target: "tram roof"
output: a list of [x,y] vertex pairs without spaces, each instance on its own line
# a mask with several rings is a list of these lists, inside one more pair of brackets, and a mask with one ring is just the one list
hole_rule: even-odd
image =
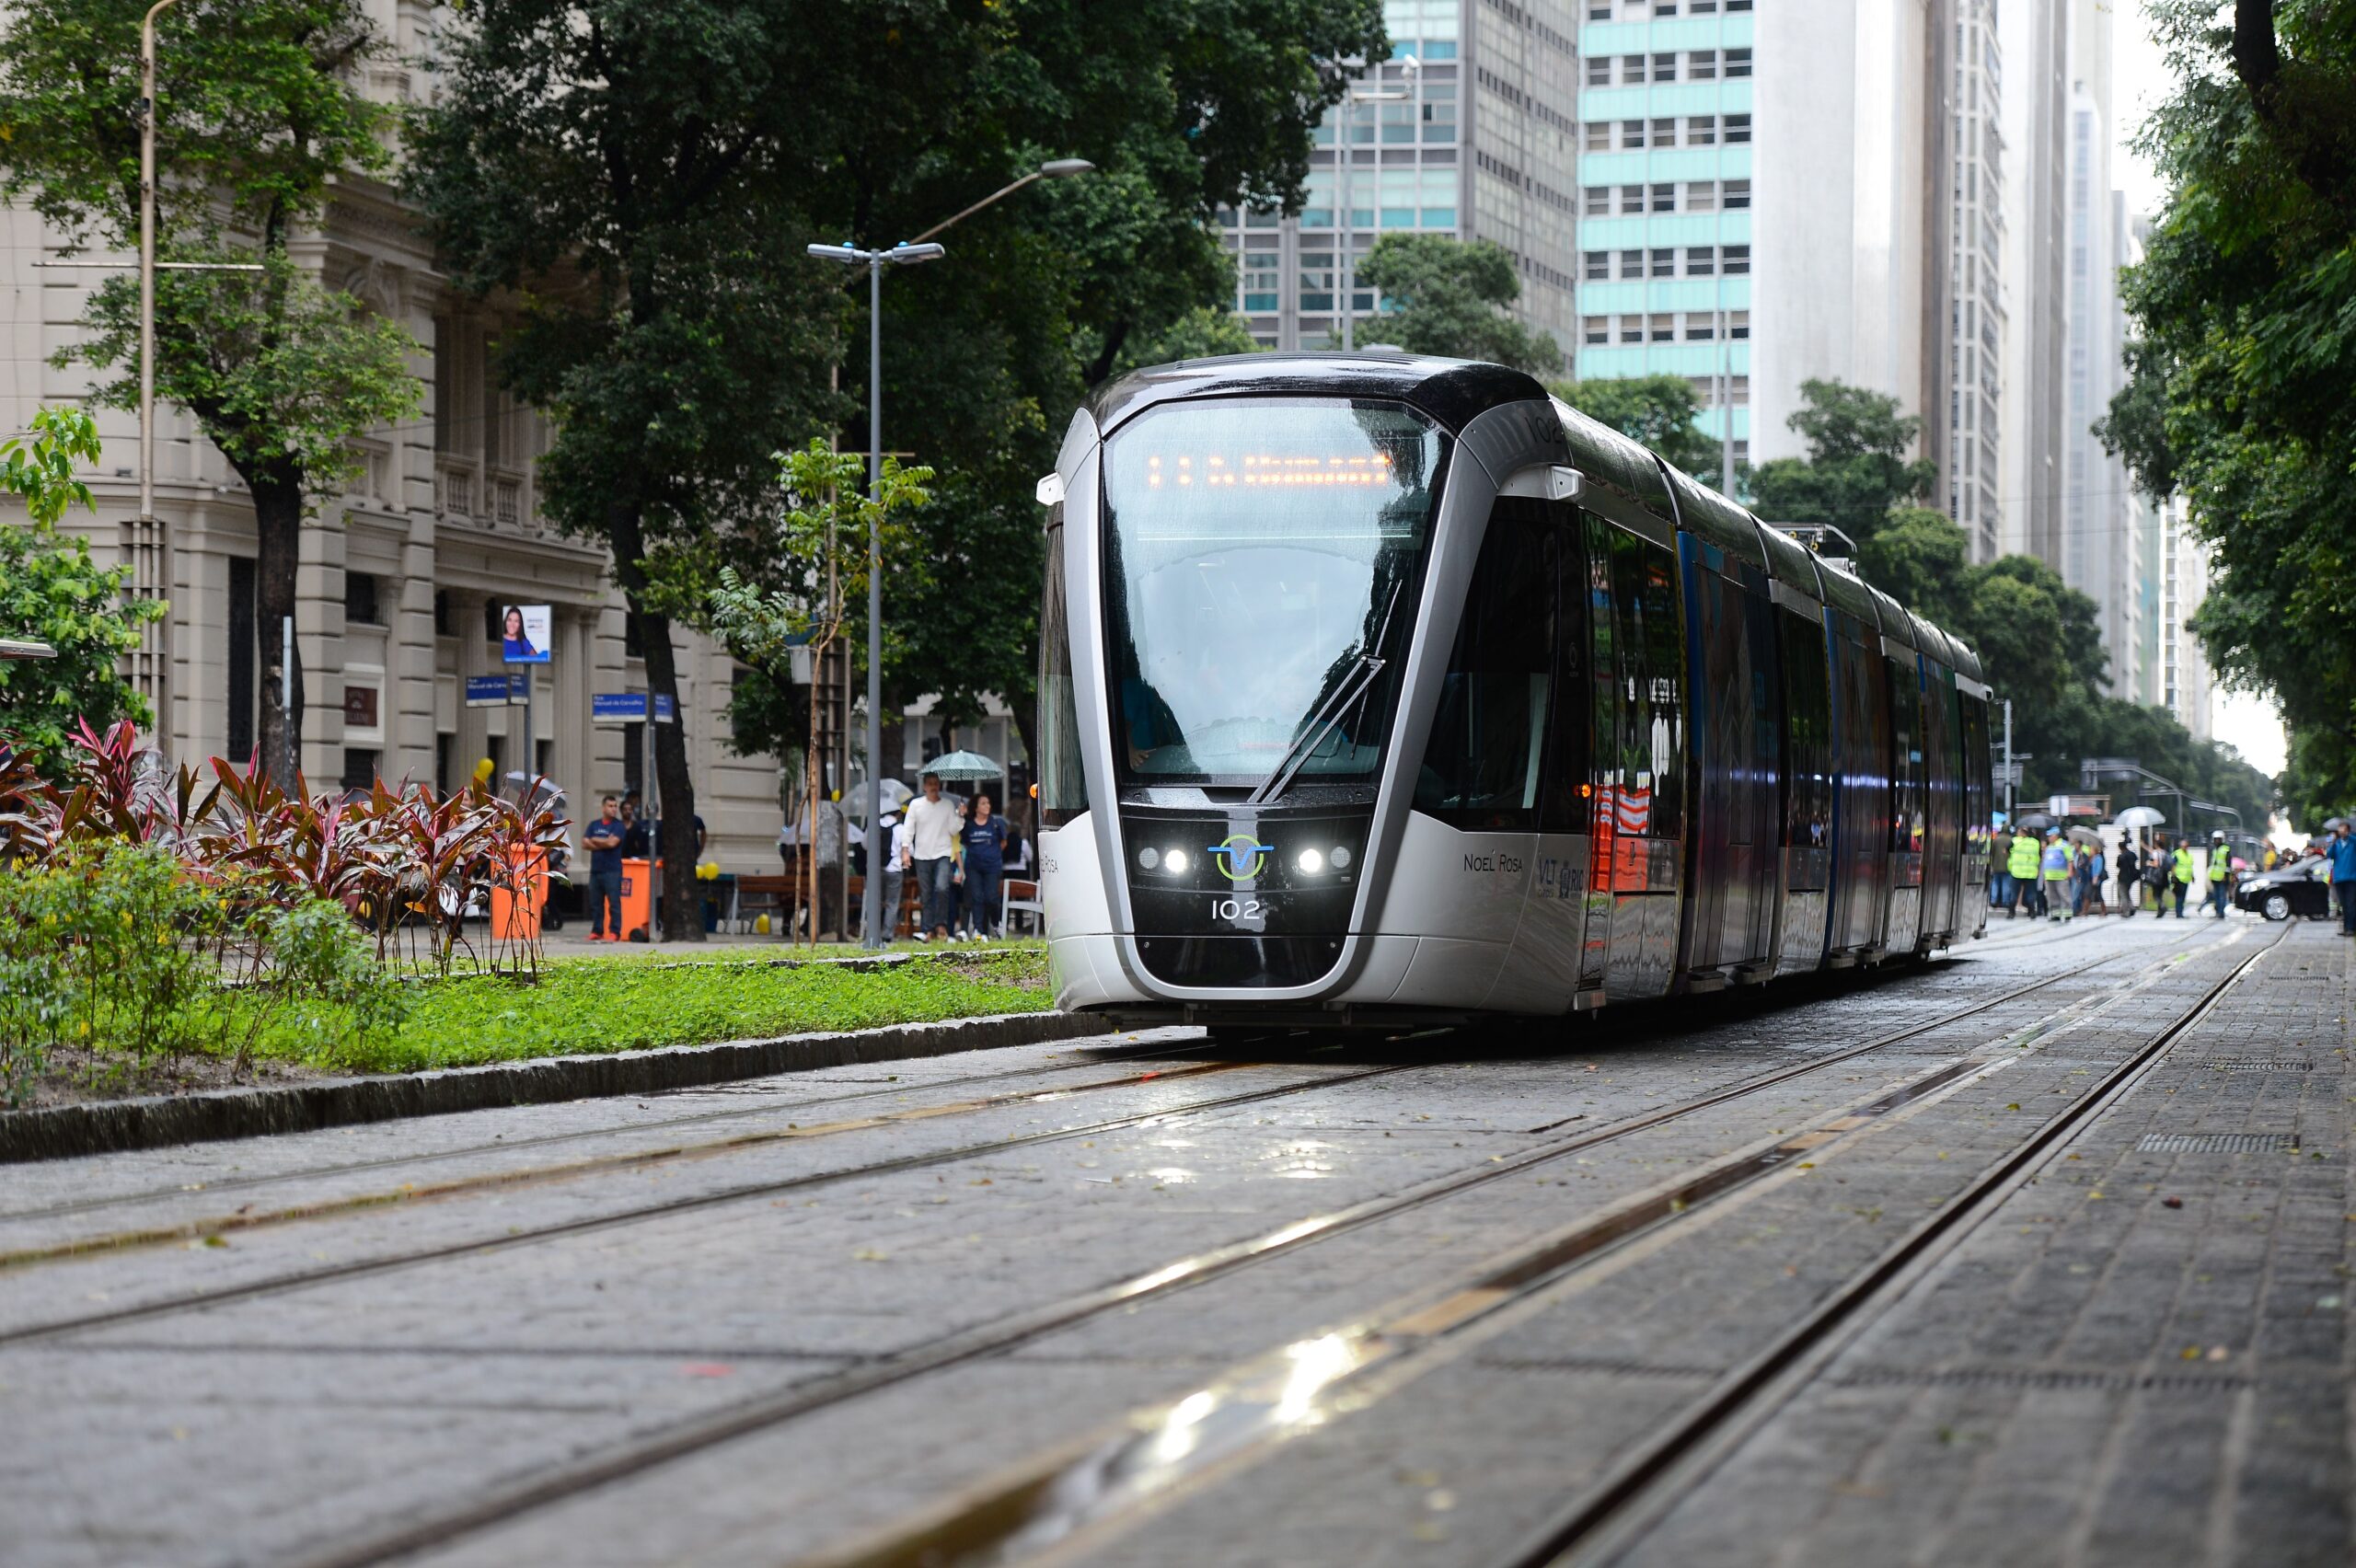
[[1495,364],[1407,353],[1287,351],[1194,359],[1137,370],[1096,392],[1089,407],[1103,434],[1147,409],[1169,401],[1198,398],[1315,395],[1381,398],[1406,403],[1456,432],[1490,408],[1515,402],[1547,400],[1548,393],[1531,375]]

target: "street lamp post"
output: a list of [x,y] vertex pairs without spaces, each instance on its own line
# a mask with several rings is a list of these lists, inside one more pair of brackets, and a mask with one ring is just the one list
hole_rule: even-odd
[[871,519],[868,604],[867,735],[867,827],[870,854],[862,909],[862,946],[872,949],[884,945],[881,854],[889,842],[878,836],[882,815],[881,630],[881,561],[880,516],[883,444],[881,426],[881,276],[885,266],[930,261],[944,256],[944,247],[926,240],[1036,179],[1068,177],[1091,172],[1094,166],[1084,159],[1053,160],[925,232],[920,237],[883,250],[816,244],[806,247],[809,256],[868,269],[870,288],[870,494],[878,513]]
[[[1410,87],[1363,91],[1355,86],[1346,90],[1344,100],[1340,143],[1342,178],[1340,183],[1341,213],[1337,231],[1340,237],[1338,276],[1342,287],[1338,297],[1341,313],[1343,350],[1354,350],[1354,313],[1355,232],[1353,204],[1356,106],[1360,103],[1378,103],[1408,100],[1414,96]],[[1411,82],[1419,75],[1420,60],[1411,54],[1403,61],[1402,68]],[[1378,119],[1377,148],[1380,144]]]

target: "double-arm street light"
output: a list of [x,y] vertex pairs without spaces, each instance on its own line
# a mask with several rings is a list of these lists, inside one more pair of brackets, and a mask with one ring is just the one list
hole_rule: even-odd
[[889,848],[888,836],[880,836],[882,765],[881,681],[881,472],[884,448],[881,429],[881,277],[885,267],[933,260],[946,254],[943,246],[927,242],[951,226],[1038,179],[1076,176],[1092,171],[1093,164],[1076,158],[1051,161],[907,241],[884,249],[863,249],[851,245],[808,245],[811,257],[868,269],[870,287],[870,422],[869,456],[871,500],[877,511],[871,520],[868,603],[867,736],[867,824],[869,859],[864,893],[862,946],[872,949],[884,945],[881,855]]

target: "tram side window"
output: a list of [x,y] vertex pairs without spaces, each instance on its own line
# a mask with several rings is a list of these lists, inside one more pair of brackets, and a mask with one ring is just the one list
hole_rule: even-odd
[[1787,740],[1785,843],[1792,847],[1823,847],[1829,844],[1832,762],[1829,676],[1823,629],[1819,623],[1785,610],[1778,613],[1784,689],[1784,728]]
[[1541,507],[1507,498],[1493,512],[1474,569],[1416,787],[1415,808],[1461,827],[1496,830],[1535,827],[1553,663],[1556,537]]
[[1680,835],[1685,739],[1685,675],[1674,558],[1668,549],[1617,527],[1600,528],[1609,540],[1613,633],[1619,653],[1616,755],[1599,755],[1598,764],[1619,791],[1619,831],[1669,838]]
[[1919,852],[1923,848],[1923,750],[1920,678],[1913,656],[1887,656],[1891,721],[1891,781],[1889,850],[1894,853]]
[[1040,628],[1041,665],[1039,708],[1041,754],[1038,781],[1041,826],[1059,828],[1090,808],[1080,747],[1064,580],[1063,530],[1059,506],[1048,535],[1048,553]]

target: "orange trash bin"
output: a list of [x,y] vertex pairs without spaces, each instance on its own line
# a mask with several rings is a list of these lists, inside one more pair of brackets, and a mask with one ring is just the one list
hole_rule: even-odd
[[503,886],[493,886],[491,898],[491,928],[495,939],[504,940],[537,940],[548,895],[549,877],[546,851],[537,849],[515,851],[512,862],[519,873],[521,894]]
[[622,863],[621,907],[620,928],[624,939],[636,939],[642,932],[651,940],[650,917],[655,885],[660,874],[661,861],[626,858]]

